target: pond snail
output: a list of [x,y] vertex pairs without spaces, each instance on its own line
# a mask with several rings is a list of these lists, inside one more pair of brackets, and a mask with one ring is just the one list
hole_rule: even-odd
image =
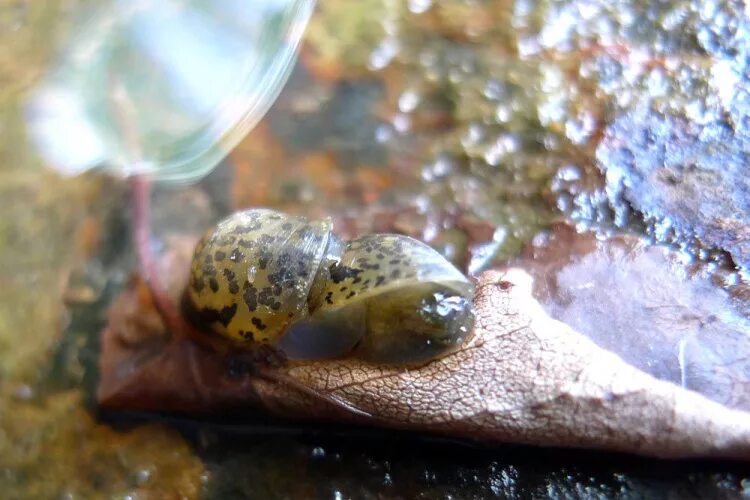
[[473,326],[472,283],[440,254],[427,245],[409,237],[390,234],[371,234],[345,242],[333,234],[331,220],[312,221],[266,209],[252,209],[231,215],[206,234],[195,248],[184,304],[187,315],[204,333],[239,346],[271,345],[290,359],[322,359],[349,356],[383,364],[406,364],[424,362],[444,355],[462,344]]

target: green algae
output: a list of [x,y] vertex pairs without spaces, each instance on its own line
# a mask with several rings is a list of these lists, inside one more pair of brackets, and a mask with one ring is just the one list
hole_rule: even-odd
[[197,498],[200,489],[204,468],[185,441],[172,430],[158,425],[147,425],[131,430],[119,431],[97,421],[82,405],[80,392],[72,389],[41,398],[15,396],[4,391],[0,396],[4,402],[0,428],[0,482],[5,498]]

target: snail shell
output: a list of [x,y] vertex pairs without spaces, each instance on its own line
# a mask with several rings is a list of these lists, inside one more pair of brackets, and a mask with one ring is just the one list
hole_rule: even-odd
[[422,362],[442,355],[462,344],[474,324],[471,309],[472,283],[435,250],[421,242],[402,235],[374,234],[344,242],[334,235],[330,220],[314,221],[265,209],[253,209],[231,215],[203,237],[195,249],[185,303],[187,314],[204,332],[247,347],[269,343],[292,359],[319,359],[353,355],[373,362],[398,364]]

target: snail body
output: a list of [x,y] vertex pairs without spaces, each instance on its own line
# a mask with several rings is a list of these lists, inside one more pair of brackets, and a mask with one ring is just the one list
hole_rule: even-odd
[[471,330],[473,315],[471,309],[472,283],[439,253],[423,243],[402,235],[372,234],[344,242],[333,233],[331,221],[314,221],[265,209],[252,209],[231,215],[206,234],[195,248],[185,300],[186,311],[203,332],[246,348],[269,343],[291,359],[322,359],[352,355],[372,362],[398,364],[423,362],[443,355],[461,345]]

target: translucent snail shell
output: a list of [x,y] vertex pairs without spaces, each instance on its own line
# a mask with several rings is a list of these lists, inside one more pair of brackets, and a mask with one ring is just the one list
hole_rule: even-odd
[[344,242],[334,235],[330,220],[314,221],[265,209],[253,209],[232,214],[204,236],[195,249],[185,303],[187,315],[207,334],[247,347],[259,344],[271,344],[291,359],[318,359],[352,356],[378,363],[401,364],[422,362],[441,356],[461,345],[471,330],[473,319],[471,308],[473,284],[441,255],[426,244],[402,235],[374,234]]

